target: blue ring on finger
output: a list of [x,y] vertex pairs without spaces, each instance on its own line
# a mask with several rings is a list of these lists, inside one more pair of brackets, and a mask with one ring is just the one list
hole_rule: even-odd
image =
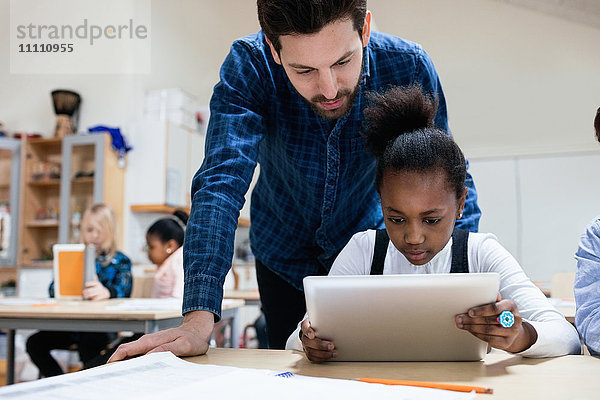
[[504,311],[499,314],[497,320],[503,328],[509,328],[513,326],[514,322],[514,316],[512,312],[508,311]]

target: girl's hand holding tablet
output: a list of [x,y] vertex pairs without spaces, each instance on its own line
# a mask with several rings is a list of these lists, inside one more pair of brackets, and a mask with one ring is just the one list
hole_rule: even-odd
[[110,291],[98,281],[90,281],[85,283],[84,289],[82,293],[82,297],[87,300],[91,300],[93,301],[109,299],[110,297]]
[[[466,313],[457,315],[455,319],[456,325],[459,329],[464,329],[493,347],[499,349],[514,353],[520,352],[527,349],[537,341],[537,333],[533,326],[523,320],[514,301],[508,299],[502,300],[498,293],[497,302],[471,308]],[[509,311],[514,317],[514,323],[509,327],[504,327],[499,321],[500,314],[504,311]]]
[[333,342],[321,339],[316,336],[315,332],[310,325],[308,318],[305,318],[301,325],[301,332],[300,330],[301,340],[305,354],[310,361],[319,363],[327,361],[338,356]]

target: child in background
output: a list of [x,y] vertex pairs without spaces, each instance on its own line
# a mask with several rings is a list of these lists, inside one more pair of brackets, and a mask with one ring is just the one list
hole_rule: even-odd
[[167,298],[171,297],[183,299],[183,242],[188,215],[184,211],[176,210],[170,218],[163,218],[153,223],[147,230],[146,238],[148,249],[148,258],[152,263],[157,265],[157,270],[155,274],[151,295],[152,298]]
[[[96,273],[99,280],[86,282],[82,294],[84,299],[95,301],[111,298],[130,297],[132,285],[131,264],[129,259],[116,249],[116,218],[114,212],[109,206],[102,204],[95,204],[84,212],[81,223],[81,234],[85,245],[94,245],[96,250]],[[88,363],[100,353],[102,349],[116,337],[114,333],[96,332],[77,332],[39,331],[28,338],[26,348],[31,359],[40,371],[41,375],[46,377],[59,375],[64,373],[59,365],[49,352],[54,349],[67,349],[75,343],[84,368],[89,367]],[[54,281],[49,287],[50,297],[54,297]]]
[[[379,232],[371,230],[355,234],[340,253],[331,268],[329,275],[408,274],[432,274],[456,272],[497,272],[500,276],[500,292],[496,302],[472,308],[455,317],[456,327],[467,331],[496,348],[529,357],[546,357],[580,353],[581,349],[578,335],[575,329],[528,278],[516,260],[498,242],[492,234],[472,233],[454,228],[455,221],[461,217],[467,193],[464,183],[466,170],[465,159],[459,147],[447,133],[435,127],[433,121],[436,110],[436,102],[424,93],[419,85],[405,88],[394,87],[383,93],[371,95],[372,105],[364,111],[367,118],[367,144],[377,160],[375,185],[379,192],[386,229]],[[338,356],[333,342],[318,338],[307,317],[289,338],[285,348],[303,350],[312,362],[322,362]],[[454,265],[451,255],[453,241],[466,245],[467,257]],[[376,236],[386,238],[382,247],[384,258],[382,262],[373,264]],[[499,324],[498,318],[501,311],[511,311],[515,322],[508,329]]]
[[[600,356],[600,215],[589,224],[580,239],[579,247],[575,256],[578,263],[574,287],[576,306],[575,324],[581,335],[591,355]],[[595,134],[600,143],[600,107],[594,120]]]

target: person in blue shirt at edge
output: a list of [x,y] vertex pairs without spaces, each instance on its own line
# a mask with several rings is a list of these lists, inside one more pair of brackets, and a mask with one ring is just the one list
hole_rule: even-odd
[[[224,278],[231,264],[236,223],[256,165],[260,162],[260,175],[252,194],[250,241],[256,260],[256,272],[262,307],[266,320],[270,348],[281,349],[306,309],[302,281],[305,276],[326,274],[338,253],[356,232],[384,226],[378,194],[374,186],[375,159],[366,152],[361,130],[366,92],[380,90],[390,85],[419,84],[438,99],[439,109],[435,117],[435,125],[448,132],[446,104],[440,81],[431,59],[419,45],[390,35],[370,31],[371,14],[366,7],[366,0],[257,0],[257,10],[262,31],[235,41],[220,70],[220,82],[215,86],[210,105],[211,112],[206,141],[205,158],[192,183],[192,207],[184,245],[185,286],[183,307],[184,321],[180,327],[145,336],[116,350],[110,362],[151,351],[170,351],[177,355],[195,355],[206,353],[213,325],[220,317]],[[457,222],[458,226],[477,232],[480,211],[472,178],[468,174],[464,184],[469,188],[463,218]]]
[[[108,205],[98,203],[93,205],[84,211],[81,222],[81,231],[83,242],[87,245],[94,245],[96,250],[96,268],[97,280],[85,282],[82,297],[87,300],[96,301],[112,298],[130,297],[132,286],[131,263],[128,257],[116,250],[116,218],[113,210]],[[72,344],[77,344],[77,349],[84,368],[96,366],[93,361],[108,344],[116,338],[116,333],[96,332],[78,332],[40,331],[29,337],[26,344],[26,349],[32,361],[38,368],[42,376],[47,377],[63,374],[63,370],[49,352],[54,349],[68,349]],[[50,297],[54,297],[54,281],[49,286]]]
[[[575,279],[574,290],[576,305],[575,324],[591,355],[600,356],[600,215],[589,224],[580,239],[579,247],[575,256],[578,265]],[[600,143],[600,107],[594,120],[595,134]]]

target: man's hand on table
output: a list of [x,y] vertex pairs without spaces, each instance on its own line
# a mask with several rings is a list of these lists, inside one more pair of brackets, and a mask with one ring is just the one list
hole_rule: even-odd
[[126,359],[136,356],[156,352],[170,351],[177,356],[192,356],[205,354],[207,351],[214,324],[214,315],[208,311],[193,311],[185,315],[183,323],[178,327],[145,335],[139,339],[129,343],[121,344],[108,361],[109,363]]

